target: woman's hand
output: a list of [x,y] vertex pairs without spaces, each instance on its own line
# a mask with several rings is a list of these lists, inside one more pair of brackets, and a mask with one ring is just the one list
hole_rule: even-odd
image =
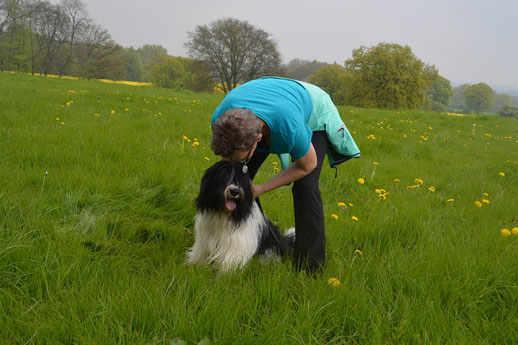
[[262,185],[252,185],[252,187],[254,199],[263,194],[264,192],[264,186]]

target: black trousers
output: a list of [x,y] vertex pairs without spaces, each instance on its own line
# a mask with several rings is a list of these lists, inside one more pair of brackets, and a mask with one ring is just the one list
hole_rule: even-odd
[[[307,270],[309,274],[320,270],[325,265],[325,223],[323,207],[319,186],[319,178],[327,149],[328,141],[325,131],[317,131],[313,132],[312,141],[317,157],[317,167],[309,174],[298,180],[293,183],[292,193],[294,206],[296,238],[294,252],[294,263],[296,268],[300,270]],[[248,164],[250,177],[253,180],[259,168],[269,155],[269,153],[255,152]],[[262,210],[259,198],[256,198],[258,205]]]

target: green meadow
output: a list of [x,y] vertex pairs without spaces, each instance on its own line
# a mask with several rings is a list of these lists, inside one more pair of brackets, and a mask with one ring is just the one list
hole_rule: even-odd
[[[320,182],[326,216],[327,266],[321,275],[313,279],[294,271],[289,262],[267,264],[255,259],[241,271],[220,275],[209,267],[186,267],[184,254],[193,241],[194,202],[204,170],[218,160],[209,149],[211,113],[224,96],[78,80],[66,80],[0,72],[0,344],[517,344],[518,332],[518,120],[490,115],[457,116],[423,111],[365,109],[338,107],[363,156],[333,169],[325,163]],[[283,229],[294,226],[290,187],[283,187],[261,197],[267,216]],[[277,173],[277,156],[270,156],[255,180],[262,183]]]

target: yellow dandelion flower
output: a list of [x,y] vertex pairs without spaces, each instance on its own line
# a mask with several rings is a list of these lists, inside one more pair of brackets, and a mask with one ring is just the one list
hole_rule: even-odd
[[505,176],[505,173],[501,172],[498,174],[501,176]]
[[376,162],[373,162],[374,165],[378,165],[380,163]]
[[66,124],[62,121],[61,124],[64,125]]
[[355,205],[353,203],[349,203],[349,206],[352,207]]
[[187,140],[188,138],[188,137],[184,135],[183,138],[183,140]]
[[356,249],[354,253],[359,256],[362,256],[362,251],[358,249]]
[[198,141],[198,139],[196,138],[192,139],[195,141]]
[[489,196],[488,193],[484,192],[483,195],[487,197]]
[[511,231],[513,235],[518,235],[518,227],[516,227],[511,230]]
[[116,113],[115,110],[111,110],[111,113],[112,115]]
[[479,201],[475,201],[475,206],[479,208],[483,207],[482,206],[482,203]]
[[394,182],[399,183],[400,181],[400,179],[394,179]]
[[125,108],[125,111],[129,111],[129,109],[127,108]]
[[386,194],[379,194],[379,198],[383,200],[387,199],[386,198]]
[[330,216],[336,220],[338,219],[338,216],[335,214],[333,214]]
[[423,185],[423,180],[418,178],[416,178],[415,181],[416,185],[417,184]]
[[61,119],[58,117],[56,117],[56,121],[59,121]]
[[205,157],[203,158],[207,161],[211,160],[207,157]]
[[341,284],[340,280],[336,278],[329,278],[328,283],[330,285],[334,287],[339,287]]
[[356,216],[352,216],[351,219],[355,221],[358,221],[358,218]]
[[428,189],[432,192],[435,192],[436,190],[434,186],[430,186]]
[[277,166],[278,164],[278,162],[273,162],[272,164],[273,166]]
[[337,206],[338,205],[340,207],[345,207],[346,206],[345,203],[341,202],[338,202]]
[[274,171],[275,173],[279,172],[279,169],[276,167],[274,167]]
[[98,113],[94,113],[94,114],[95,117],[99,117],[99,114]]
[[502,229],[501,231],[501,235],[505,237],[507,237],[511,235],[511,231],[510,231],[507,229]]
[[359,184],[364,184],[365,182],[366,181],[362,178],[360,178],[357,180]]
[[447,202],[452,202],[456,200],[452,198],[450,199],[448,199]]
[[491,202],[489,200],[485,199],[483,199],[482,202],[486,204],[489,204]]
[[191,140],[189,139],[187,139],[187,142],[191,142]]

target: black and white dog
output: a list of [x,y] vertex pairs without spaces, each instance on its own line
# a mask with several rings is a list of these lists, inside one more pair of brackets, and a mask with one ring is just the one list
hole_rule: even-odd
[[242,267],[256,254],[268,257],[273,254],[278,258],[287,256],[292,253],[295,239],[295,233],[292,227],[283,236],[277,227],[267,219],[253,198],[252,181],[241,163],[233,163],[221,160],[207,169],[202,179],[199,194],[196,200],[197,210],[194,227],[195,231],[195,242],[186,255],[189,264],[203,263],[216,265],[219,270],[227,271]]

